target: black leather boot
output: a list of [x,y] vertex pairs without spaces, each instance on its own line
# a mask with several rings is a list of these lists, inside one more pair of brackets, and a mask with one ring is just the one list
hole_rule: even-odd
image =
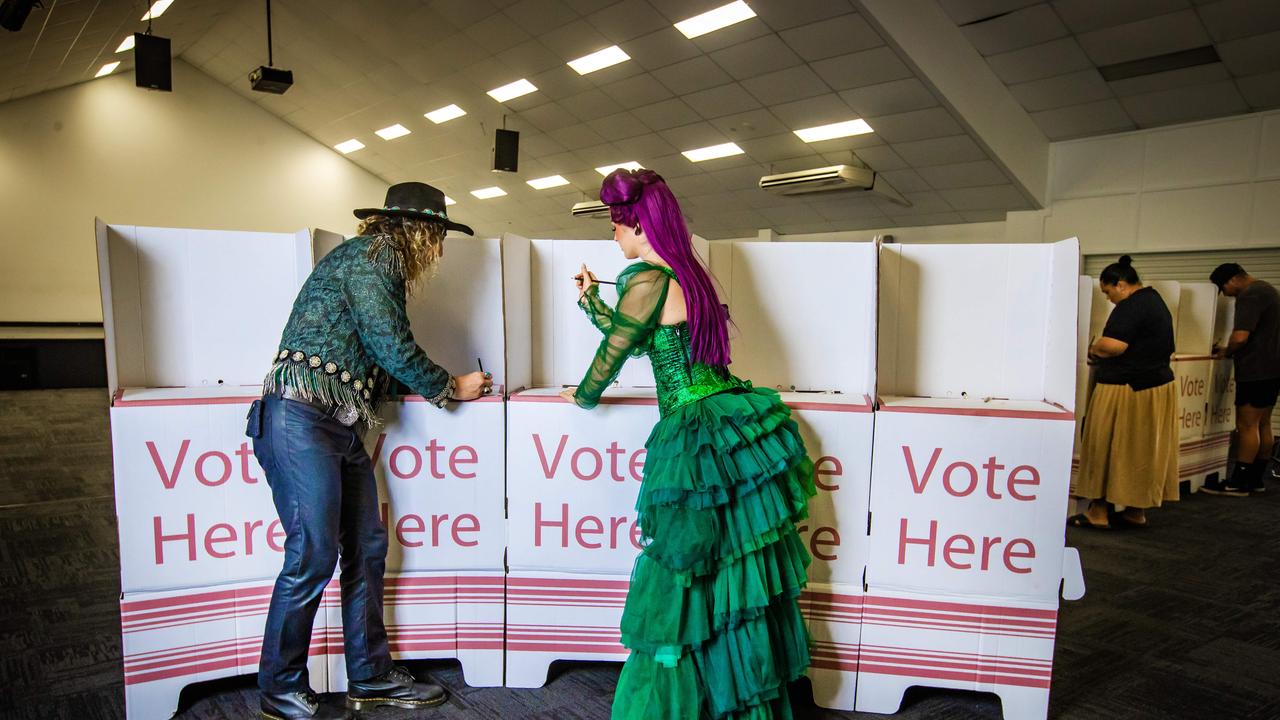
[[398,666],[380,676],[361,681],[348,681],[347,707],[357,711],[369,710],[382,706],[391,706],[403,708],[423,708],[442,704],[446,699],[446,693],[439,685],[417,682],[407,669]]
[[271,693],[261,692],[260,697],[260,717],[266,720],[294,720],[298,719],[321,720],[349,720],[351,714],[345,709],[326,706],[322,704],[316,694],[308,690],[288,693]]

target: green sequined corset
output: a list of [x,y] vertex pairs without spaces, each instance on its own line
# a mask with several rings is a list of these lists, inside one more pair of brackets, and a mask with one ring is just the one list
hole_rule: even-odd
[[679,408],[720,392],[740,388],[749,388],[750,385],[729,374],[711,366],[692,362],[690,331],[687,323],[682,322],[675,325],[657,325],[654,330],[649,354],[656,384],[660,413],[664,417]]

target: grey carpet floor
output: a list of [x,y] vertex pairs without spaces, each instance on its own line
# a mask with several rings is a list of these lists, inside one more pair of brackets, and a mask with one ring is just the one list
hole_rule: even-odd
[[[1049,715],[1055,718],[1280,718],[1280,483],[1272,482],[1267,494],[1244,499],[1196,495],[1152,513],[1150,529],[1103,532],[1071,529],[1067,539],[1082,552],[1088,593],[1082,601],[1062,604]],[[0,392],[0,718],[111,720],[124,717],[118,604],[119,580],[106,393],[101,390]],[[448,704],[417,716],[435,718],[606,719],[620,665],[612,663],[562,663],[554,667],[550,683],[537,690],[466,687],[456,662],[410,662],[413,672],[446,686],[452,693]],[[245,676],[187,688],[179,719],[253,718],[257,702],[252,678]],[[998,699],[985,694],[914,689],[895,718],[953,720],[1001,718]],[[794,690],[796,717],[823,719],[884,717],[816,709],[804,680]],[[386,709],[371,716],[388,720],[415,717],[412,712]]]

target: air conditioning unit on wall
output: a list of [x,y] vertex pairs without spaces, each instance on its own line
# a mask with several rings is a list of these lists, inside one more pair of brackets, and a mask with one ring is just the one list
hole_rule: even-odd
[[778,195],[795,195],[842,191],[872,192],[900,205],[907,206],[912,204],[876,172],[870,169],[846,165],[836,165],[760,177],[759,188]]

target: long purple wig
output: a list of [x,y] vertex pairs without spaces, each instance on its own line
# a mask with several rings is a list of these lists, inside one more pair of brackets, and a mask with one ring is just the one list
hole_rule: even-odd
[[662,177],[652,170],[636,170],[617,169],[604,179],[600,194],[601,202],[610,206],[611,221],[634,228],[638,224],[654,250],[673,270],[685,296],[689,319],[693,360],[698,363],[723,368],[730,364],[730,346],[727,325],[728,318],[727,309],[721,305],[713,282],[693,248],[690,234],[676,199]]

